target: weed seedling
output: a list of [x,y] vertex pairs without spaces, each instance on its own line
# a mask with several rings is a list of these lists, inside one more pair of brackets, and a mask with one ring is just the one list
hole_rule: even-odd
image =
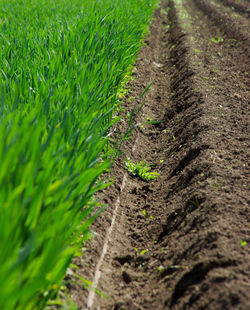
[[194,52],[199,55],[201,52],[201,50],[194,48],[196,49],[193,49]]
[[145,210],[143,210],[142,213],[145,217],[148,217],[152,220],[154,220],[154,217],[151,215]]
[[164,270],[164,267],[162,265],[158,267],[157,271],[160,272]]
[[148,181],[157,178],[159,175],[159,173],[155,172],[149,172],[150,168],[151,169],[144,161],[140,161],[139,163],[133,163],[131,162],[129,157],[128,156],[125,162],[125,166],[128,171],[129,172],[134,176],[136,176],[142,179]]
[[149,250],[145,249],[141,251],[140,254],[140,255],[144,255],[146,252],[147,254],[147,251]]
[[247,245],[247,241],[240,240],[240,244],[242,248],[243,247]]
[[218,37],[212,37],[211,40],[212,42],[218,44],[222,42],[223,42],[223,38],[220,36]]

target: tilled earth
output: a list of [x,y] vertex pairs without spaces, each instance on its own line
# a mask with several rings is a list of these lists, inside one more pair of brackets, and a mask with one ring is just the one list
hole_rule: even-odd
[[[135,80],[129,83],[130,91],[124,103],[124,121],[119,123],[123,131],[128,120],[126,116],[133,108],[131,100],[145,103],[136,120],[138,125],[123,147],[124,153],[115,164],[110,176],[116,179],[114,184],[100,194],[100,199],[108,205],[107,209],[93,226],[96,236],[88,246],[82,259],[75,262],[79,265],[79,274],[93,283],[96,288],[109,298],[105,298],[85,289],[71,285],[71,296],[80,309],[129,309],[250,309],[250,273],[249,170],[249,89],[250,5],[248,1],[225,0],[221,1],[196,0],[170,1],[164,1],[156,11],[151,27],[151,33],[147,38],[136,63]],[[152,170],[161,173],[157,179],[146,182],[128,174],[123,166],[127,155],[132,162],[145,161],[152,166]],[[152,81],[152,86],[141,100],[140,96]]]

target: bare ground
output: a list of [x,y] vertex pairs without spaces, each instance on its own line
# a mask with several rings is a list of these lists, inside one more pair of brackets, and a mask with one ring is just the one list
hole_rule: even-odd
[[[131,95],[137,100],[149,84],[154,83],[144,97],[145,105],[137,117],[137,123],[143,124],[148,120],[163,122],[136,127],[131,138],[124,146],[124,153],[114,165],[111,176],[115,178],[114,184],[100,194],[100,199],[110,206],[93,226],[96,236],[86,249],[84,257],[75,261],[79,266],[79,274],[95,284],[99,290],[110,297],[105,298],[73,285],[70,288],[72,297],[81,309],[230,309],[250,309],[249,295],[250,281],[249,166],[249,42],[249,3],[245,1],[212,1],[196,0],[172,1],[163,1],[161,8],[156,11],[151,28],[151,35],[147,38],[136,63],[136,79],[129,84],[130,90],[124,104],[124,121],[118,125],[126,128],[126,114],[132,110]],[[130,175],[124,170],[124,162],[127,155],[134,163],[143,160],[152,165],[152,169],[161,175],[155,180],[146,182]]]

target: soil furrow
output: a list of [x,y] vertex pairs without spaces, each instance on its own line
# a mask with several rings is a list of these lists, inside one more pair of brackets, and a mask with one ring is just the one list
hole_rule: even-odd
[[229,7],[234,11],[238,12],[239,13],[244,15],[242,16],[250,17],[250,3],[246,1],[227,0],[220,0],[224,5]]
[[217,6],[209,1],[199,0],[194,0],[194,2],[199,9],[205,12],[207,16],[213,20],[221,29],[224,32],[230,37],[240,41],[243,41],[246,47],[249,46],[250,42],[249,29],[249,24],[247,20],[241,19],[238,16],[238,20],[232,17],[232,14],[228,14],[228,12],[224,12],[222,9],[218,10]]
[[[79,273],[90,281],[94,280],[96,267],[102,256],[103,244],[116,207],[116,219],[108,239],[107,251],[103,258],[100,269],[101,275],[97,289],[108,295],[108,299],[96,295],[91,309],[246,309],[250,307],[248,296],[250,272],[249,247],[250,238],[248,185],[249,173],[249,134],[248,130],[249,108],[249,86],[248,37],[243,30],[236,35],[235,29],[244,29],[237,25],[230,30],[229,23],[225,34],[217,20],[222,17],[225,25],[232,19],[216,9],[216,5],[201,0],[185,1],[170,1],[162,2],[161,8],[156,11],[150,33],[136,63],[135,80],[128,85],[131,89],[124,102],[124,119],[132,108],[131,99],[137,100],[149,84],[154,82],[143,99],[145,104],[135,120],[139,124],[124,147],[124,153],[114,167],[110,175],[115,178],[115,184],[100,194],[100,199],[110,206],[93,228],[97,235],[86,250],[87,254],[84,260],[77,262],[80,268]],[[121,189],[126,155],[134,162],[144,160],[160,173],[157,179],[147,182],[128,174],[125,186]],[[71,294],[81,309],[86,308],[89,293],[72,285]],[[144,124],[148,121],[161,121],[151,124]]]
[[[197,131],[206,139],[209,149],[205,154],[197,151],[199,163],[192,162],[194,170],[202,167],[203,160],[206,164],[206,172],[200,173],[203,177],[200,181],[198,177],[196,186],[192,185],[192,190],[197,189],[194,197],[189,203],[193,215],[189,216],[185,215],[185,208],[176,206],[176,200],[174,196],[169,200],[175,202],[175,208],[166,221],[165,236],[173,239],[175,229],[176,238],[180,244],[184,244],[187,233],[192,240],[184,250],[175,257],[174,264],[180,265],[183,261],[189,266],[193,264],[195,269],[195,262],[199,257],[213,260],[217,256],[223,259],[230,257],[226,251],[230,248],[236,254],[237,250],[232,248],[230,244],[240,231],[239,226],[247,227],[246,211],[247,207],[247,183],[248,175],[246,170],[248,161],[247,150],[249,143],[247,128],[249,111],[247,88],[248,83],[247,68],[240,65],[247,66],[247,56],[238,49],[232,53],[227,45],[228,41],[224,43],[223,47],[218,48],[217,44],[211,45],[211,40],[217,32],[202,14],[197,15],[197,11],[187,1],[186,6],[189,12],[188,19],[185,9],[178,6],[178,17],[174,7],[172,11],[174,23],[179,23],[180,30],[174,25],[175,32],[180,31],[180,35],[187,47],[189,61],[194,72],[192,84],[203,99],[204,103],[200,102],[199,108],[203,108],[201,122],[206,131]],[[233,306],[227,299],[222,297],[217,286],[209,284],[208,275],[186,283],[187,274],[185,272],[175,287],[169,305],[175,307],[196,307],[200,309],[204,307],[219,308],[229,308]],[[180,187],[178,195],[187,190],[187,186],[183,186],[183,181],[188,179],[190,183],[190,171],[179,173],[179,180],[171,186],[171,190]],[[181,223],[185,223],[184,227],[188,227],[192,217],[197,212],[199,208],[199,217],[193,220],[193,229],[187,229],[184,234],[180,233]],[[216,302],[205,304],[201,287],[205,287],[206,294],[215,296]],[[184,163],[189,163],[192,157],[189,153],[183,157],[178,167],[182,168]],[[243,281],[240,276],[236,274],[231,287],[236,287]],[[241,77],[238,82],[232,82],[236,73],[234,69],[240,70]],[[225,251],[216,252],[222,239],[225,246]],[[189,288],[196,285],[197,292],[190,295]],[[238,262],[231,265],[231,273],[235,265],[240,269],[240,254]],[[244,150],[242,156],[238,150],[239,141]],[[243,293],[228,290],[228,293],[237,296]],[[241,197],[242,209],[237,208],[239,196]],[[225,162],[232,165],[233,172],[225,166]],[[209,229],[205,229],[207,220],[212,224]],[[235,193],[234,199],[230,199],[228,193]],[[214,187],[215,193],[209,192],[209,187]],[[239,180],[235,180],[234,174],[238,174]],[[230,228],[226,229],[226,222],[230,223]],[[245,194],[241,196],[243,187],[245,187]],[[224,214],[222,219],[218,216],[220,212]],[[247,290],[247,282],[245,277],[245,290]],[[231,204],[232,210],[229,209],[227,203]],[[161,236],[164,245],[164,232]],[[237,165],[234,159],[237,153]],[[186,31],[186,38],[181,34]],[[235,59],[235,54],[242,57]],[[201,190],[205,188],[205,196]],[[212,275],[208,274],[212,283]],[[204,183],[204,178],[210,185]],[[179,289],[185,284],[185,289]],[[221,55],[220,50],[226,52]],[[192,237],[192,230],[196,233]],[[246,234],[246,229],[241,231]],[[244,274],[243,268],[240,273]],[[172,54],[178,55],[176,51]],[[229,280],[225,278],[225,282]]]

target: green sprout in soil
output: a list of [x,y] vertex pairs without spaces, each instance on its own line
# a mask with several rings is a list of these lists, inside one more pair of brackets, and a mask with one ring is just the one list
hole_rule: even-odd
[[150,168],[151,169],[147,164],[146,162],[142,161],[141,161],[138,163],[132,163],[129,157],[128,156],[125,162],[125,166],[128,171],[129,172],[134,176],[136,176],[142,179],[143,180],[150,181],[148,180],[156,179],[159,175],[159,173],[155,172],[149,172]]
[[147,253],[148,250],[147,249],[143,249],[140,253],[140,255],[145,255],[143,254]]
[[241,247],[243,247],[247,245],[247,241],[241,240],[240,239],[240,243]]
[[145,210],[142,210],[142,214],[146,217],[149,217],[149,219],[154,220],[154,217],[153,216],[149,214],[150,213]]
[[165,268],[161,265],[162,266],[159,266],[157,270],[158,272],[162,272],[164,269]]
[[197,48],[193,49],[196,54],[197,52],[198,56],[201,52],[201,50],[199,49],[195,49]]
[[220,36],[218,37],[212,37],[211,40],[212,42],[218,44],[222,42],[223,42],[223,38]]

